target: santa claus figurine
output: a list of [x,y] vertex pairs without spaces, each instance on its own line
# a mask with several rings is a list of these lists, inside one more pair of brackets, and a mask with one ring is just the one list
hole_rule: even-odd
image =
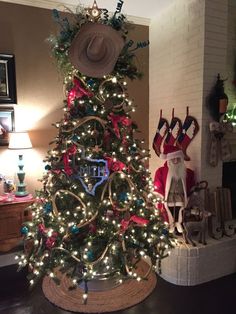
[[163,215],[164,220],[169,223],[169,231],[173,233],[177,228],[177,234],[183,232],[182,224],[183,214],[183,210],[187,204],[187,199],[191,189],[195,184],[194,172],[190,169],[185,167],[184,160],[184,155],[182,151],[179,147],[171,145],[165,145],[164,147],[163,154],[160,154],[160,158],[167,160],[163,166],[156,170],[154,184],[155,191],[159,197],[163,198],[163,207],[160,209]]

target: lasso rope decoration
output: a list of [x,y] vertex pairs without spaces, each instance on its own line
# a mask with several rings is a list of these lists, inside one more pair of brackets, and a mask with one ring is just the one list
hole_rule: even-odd
[[78,258],[74,255],[70,253],[70,251],[65,249],[61,247],[55,247],[51,249],[53,250],[59,250],[64,252],[71,256],[71,258],[72,258],[78,262],[81,262],[85,264],[85,265],[90,267],[95,265],[101,261],[105,256],[107,252],[111,245],[111,244],[112,243],[108,244],[105,248],[103,252],[99,257],[97,260],[90,262],[83,260],[82,260]]
[[[152,265],[148,265],[150,266],[148,270],[144,276],[140,277],[140,278],[144,280],[145,279],[148,277],[152,270]],[[130,274],[130,272],[131,272],[127,263],[126,257],[124,253],[125,265],[125,267],[128,274]],[[127,252],[124,239],[122,241],[122,249],[125,254]],[[135,227],[144,227],[142,226],[136,225]]]
[[97,99],[101,102],[103,103],[110,98],[115,97],[112,95],[108,96],[110,97],[105,97],[104,92],[105,87],[104,89],[105,84],[109,83],[110,82],[119,87],[121,91],[120,94],[122,94],[121,98],[120,96],[121,101],[122,102],[113,106],[113,110],[120,111],[118,110],[122,110],[123,106],[125,103],[124,97],[123,96],[125,93],[124,89],[121,84],[117,81],[118,80],[114,81],[114,77],[112,77],[102,82],[99,87],[99,91]]
[[112,186],[111,188],[112,182],[113,180],[116,175],[122,175],[124,180],[125,179],[128,183],[130,188],[131,193],[131,200],[133,196],[133,189],[136,189],[136,187],[133,183],[127,176],[124,172],[120,171],[115,171],[117,172],[113,172],[109,177],[106,183],[102,192],[101,199],[101,201],[103,201],[105,194],[105,193],[108,188],[108,191],[109,199],[113,207],[115,207],[117,211],[121,211],[121,212],[130,210],[129,209],[129,205],[131,204],[124,205],[126,206],[123,208],[118,208],[117,205],[116,207],[112,198]]
[[[87,116],[89,117],[85,117],[77,121],[72,127],[65,129],[64,128],[63,124],[62,127],[62,131],[66,133],[69,133],[75,130],[79,127],[88,122],[94,120],[100,123],[104,130],[105,130],[105,127],[107,123],[106,121],[99,117],[93,116]],[[68,126],[67,124],[66,126]]]
[[[86,206],[85,205],[79,196],[78,196],[71,192],[67,190],[58,190],[52,197],[52,202],[53,212],[55,216],[58,216],[58,210],[56,204],[56,197],[57,197],[59,193],[63,193],[68,194],[72,196],[79,201],[82,206],[83,209],[86,210]],[[96,218],[98,214],[98,209],[93,216],[88,220],[84,222],[82,222],[78,224],[77,225],[78,229],[80,227],[83,227],[89,224]]]

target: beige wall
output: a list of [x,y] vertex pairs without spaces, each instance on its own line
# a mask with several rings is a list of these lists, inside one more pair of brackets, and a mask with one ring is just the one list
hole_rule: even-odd
[[[21,5],[10,4],[0,2],[0,53],[9,53],[15,55],[17,92],[17,105],[14,106],[15,110],[15,124],[17,130],[24,129],[29,130],[32,142],[34,148],[24,152],[25,161],[26,181],[28,185],[28,190],[33,193],[35,189],[39,189],[42,185],[38,181],[42,176],[44,169],[43,160],[49,147],[49,142],[56,136],[56,131],[50,124],[60,120],[62,116],[63,96],[62,80],[50,55],[50,48],[46,40],[51,33],[55,33],[56,27],[51,15],[51,10],[44,9]],[[140,136],[146,140],[148,147],[148,105],[149,101],[148,96],[148,49],[140,49],[137,53],[137,61],[141,69],[144,73],[144,78],[140,81],[129,83],[129,95],[138,107],[137,112],[133,115],[133,119],[137,122],[142,133]],[[0,147],[0,172],[12,178],[16,179],[15,173],[17,169],[16,163],[17,159],[16,152],[7,150],[7,147]],[[147,26],[137,26],[130,33],[130,37],[134,40],[147,40],[149,35]]]

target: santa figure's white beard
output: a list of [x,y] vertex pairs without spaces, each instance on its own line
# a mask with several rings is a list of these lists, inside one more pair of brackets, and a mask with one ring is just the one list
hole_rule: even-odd
[[183,160],[175,164],[170,160],[167,161],[168,169],[168,176],[177,180],[181,179],[185,181],[186,175],[186,167],[183,161]]

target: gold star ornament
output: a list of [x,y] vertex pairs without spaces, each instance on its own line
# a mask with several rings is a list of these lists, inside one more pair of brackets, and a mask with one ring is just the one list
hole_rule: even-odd
[[100,19],[102,12],[102,10],[98,8],[96,1],[94,0],[93,6],[92,7],[87,9],[87,13],[91,21],[94,22],[98,21]]

